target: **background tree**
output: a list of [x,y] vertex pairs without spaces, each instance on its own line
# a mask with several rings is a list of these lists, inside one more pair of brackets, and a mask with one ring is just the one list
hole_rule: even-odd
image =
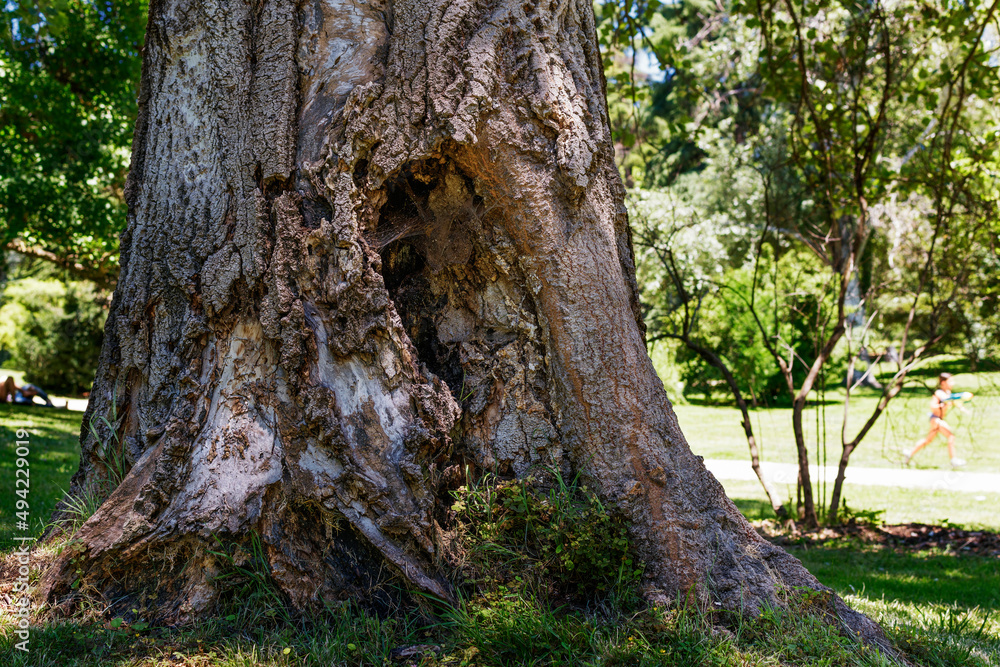
[[94,289],[93,284],[82,281],[65,282],[51,278],[43,279],[28,277],[9,282],[5,289],[0,314],[0,349],[10,352],[9,366],[25,370],[24,381],[40,385],[48,391],[63,394],[77,394],[90,390],[102,342],[109,295]]

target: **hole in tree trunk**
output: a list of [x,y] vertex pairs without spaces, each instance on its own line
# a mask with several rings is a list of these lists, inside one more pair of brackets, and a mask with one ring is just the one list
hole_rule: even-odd
[[433,161],[408,166],[390,185],[375,227],[366,233],[366,241],[381,254],[383,280],[406,332],[426,369],[445,382],[464,411],[455,435],[457,447],[470,453],[476,465],[503,473],[521,474],[534,464],[557,462],[560,455],[553,443],[556,438],[555,417],[549,401],[544,348],[533,300],[519,267],[519,254],[493,219],[504,211],[491,209],[476,195],[474,181],[448,163]]
[[460,397],[463,373],[455,346],[440,342],[435,319],[447,306],[448,298],[446,293],[436,293],[432,286],[435,276],[427,260],[428,244],[448,240],[428,238],[438,224],[433,212],[427,207],[430,194],[438,179],[425,177],[417,178],[407,170],[390,185],[388,199],[381,209],[377,226],[370,240],[378,250],[382,260],[382,273],[385,285],[421,362],[425,364],[427,369],[447,384],[456,398]]

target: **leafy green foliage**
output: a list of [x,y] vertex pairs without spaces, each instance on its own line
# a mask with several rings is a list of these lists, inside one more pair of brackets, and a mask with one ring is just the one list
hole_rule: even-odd
[[[829,385],[845,383],[849,363],[855,372],[879,367],[871,360],[892,357],[891,371],[880,379],[886,401],[863,418],[868,426],[840,444],[849,457],[907,380],[907,373],[930,353],[961,352],[978,361],[997,351],[999,285],[991,268],[997,262],[998,158],[1000,40],[996,31],[998,3],[858,3],[847,0],[734,0],[724,3],[692,2],[603,2],[601,44],[615,74],[609,74],[609,104],[620,170],[632,193],[631,215],[650,341],[672,340],[688,389],[708,395],[722,388],[739,403],[791,404],[798,415]],[[639,47],[659,61],[663,80],[634,76]],[[807,484],[799,496],[806,522],[817,521]],[[793,432],[803,466],[810,444],[800,427]],[[830,515],[836,518],[838,493],[833,495]],[[633,94],[629,87],[646,88],[648,95]]]
[[12,367],[26,369],[25,380],[39,385],[47,391],[78,393],[89,390],[96,370],[107,312],[107,295],[86,281],[63,282],[53,279],[25,278],[9,282],[3,294],[0,309],[0,348],[7,349],[12,355],[7,364]]
[[79,265],[94,278],[112,276],[117,270],[117,232],[124,228],[125,212],[123,189],[128,167],[140,69],[140,55],[145,25],[147,0],[59,0],[34,3],[29,1],[9,2],[2,8],[4,39],[0,40],[0,183],[0,247],[18,238],[29,248],[38,248],[55,255],[64,265]]
[[[647,257],[649,276],[661,275],[659,283],[646,281],[645,299],[666,318],[652,321],[653,332],[682,328],[671,316],[682,303],[716,298],[732,282],[732,274],[756,263],[756,249],[771,246],[776,260],[795,246],[815,255],[813,273],[843,270],[850,237],[856,239],[850,273],[859,283],[855,298],[864,298],[869,312],[880,311],[873,327],[886,329],[876,337],[896,341],[909,320],[909,299],[899,300],[899,294],[945,293],[957,284],[963,286],[952,298],[919,303],[909,340],[961,345],[982,356],[995,328],[985,321],[996,311],[996,290],[984,272],[967,272],[965,267],[991,265],[997,195],[997,135],[1000,119],[991,103],[998,91],[996,39],[983,38],[996,8],[950,5],[934,12],[916,3],[896,3],[891,9],[836,2],[750,2],[713,6],[697,2],[639,5],[659,18],[642,25],[632,3],[634,31],[659,35],[642,42],[660,61],[665,81],[647,83],[654,99],[669,86],[675,107],[639,106],[649,120],[667,114],[686,121],[686,140],[698,147],[699,158],[680,173],[657,162],[678,149],[673,135],[650,136],[656,158],[643,157],[643,186],[669,185],[676,224],[659,227],[660,239],[651,239],[639,213],[638,245],[668,247],[678,275],[669,280],[661,257]],[[692,264],[675,230],[687,225],[697,247],[718,239],[723,247],[709,257],[712,284],[706,284],[705,265]],[[796,313],[797,304],[773,303],[779,320],[766,335],[794,348],[807,366],[816,356],[798,339],[776,329]],[[604,45],[609,54],[628,36],[629,20],[606,18]],[[693,332],[718,337],[725,325],[704,311]],[[820,283],[814,298],[834,303],[839,293]],[[603,15],[615,18],[623,9],[622,3],[605,3]],[[700,101],[678,88],[680,79],[702,93]],[[792,285],[799,279],[799,261],[783,281]],[[804,291],[793,286],[786,295]]]

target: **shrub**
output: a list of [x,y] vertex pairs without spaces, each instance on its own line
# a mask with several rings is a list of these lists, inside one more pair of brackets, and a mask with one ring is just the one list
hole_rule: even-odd
[[11,356],[5,365],[25,370],[25,381],[38,384],[48,391],[78,393],[88,390],[92,384],[103,339],[103,329],[107,314],[108,297],[88,282],[80,281],[63,282],[51,279],[24,278],[7,283],[0,309],[0,347],[9,351]]

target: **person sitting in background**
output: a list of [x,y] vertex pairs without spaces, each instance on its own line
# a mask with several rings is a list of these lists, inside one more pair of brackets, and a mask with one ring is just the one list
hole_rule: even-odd
[[8,376],[2,385],[0,385],[0,401],[4,402],[13,403],[17,405],[32,405],[36,396],[45,401],[45,407],[55,407],[45,392],[40,388],[32,384],[25,384],[19,387],[12,376]]

